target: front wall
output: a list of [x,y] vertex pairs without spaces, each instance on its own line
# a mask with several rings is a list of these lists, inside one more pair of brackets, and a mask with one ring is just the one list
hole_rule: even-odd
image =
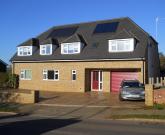
[[[109,74],[110,69],[140,69],[138,73],[138,77],[141,82],[143,81],[143,73],[142,71],[143,65],[142,61],[116,61],[107,62],[109,61],[105,61],[103,62],[67,62],[37,63],[14,63],[13,67],[14,71],[14,73],[19,75],[22,68],[23,69],[31,69],[32,71],[32,80],[20,80],[19,87],[21,89],[41,90],[48,91],[55,91],[76,92],[83,92],[85,91],[85,69],[103,69],[103,91],[105,92],[109,92],[110,90],[110,78]],[[55,69],[59,70],[59,81],[48,81],[42,80],[42,73],[43,69]],[[71,77],[71,70],[77,70],[77,80],[72,82]],[[86,84],[87,85],[91,84],[89,83],[90,84]]]

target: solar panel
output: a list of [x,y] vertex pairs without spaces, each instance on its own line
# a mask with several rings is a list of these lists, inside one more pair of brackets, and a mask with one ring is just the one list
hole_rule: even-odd
[[48,37],[67,37],[73,35],[76,31],[78,27],[69,27],[65,28],[62,28],[53,30]]
[[93,33],[95,34],[98,33],[104,33],[111,32],[115,32],[118,26],[119,22],[110,22],[112,23],[107,23],[97,24],[97,25]]

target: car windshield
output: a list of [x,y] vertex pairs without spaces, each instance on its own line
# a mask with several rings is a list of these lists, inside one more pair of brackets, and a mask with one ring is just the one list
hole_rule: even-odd
[[124,82],[123,85],[123,87],[139,87],[139,82]]

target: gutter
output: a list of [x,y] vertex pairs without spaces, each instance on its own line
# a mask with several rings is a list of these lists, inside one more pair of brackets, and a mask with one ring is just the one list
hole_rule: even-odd
[[38,60],[34,61],[36,60],[30,61],[12,61],[12,63],[22,63],[20,62],[29,63],[33,63],[48,62],[86,62],[90,61],[88,62],[99,61],[133,61],[140,60],[138,61],[145,60],[145,58],[133,58],[131,59],[91,59],[77,60],[40,60],[36,61]]

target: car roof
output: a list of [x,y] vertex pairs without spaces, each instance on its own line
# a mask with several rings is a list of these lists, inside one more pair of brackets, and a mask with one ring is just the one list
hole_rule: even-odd
[[139,81],[135,79],[136,80],[124,80],[121,82],[139,82]]

